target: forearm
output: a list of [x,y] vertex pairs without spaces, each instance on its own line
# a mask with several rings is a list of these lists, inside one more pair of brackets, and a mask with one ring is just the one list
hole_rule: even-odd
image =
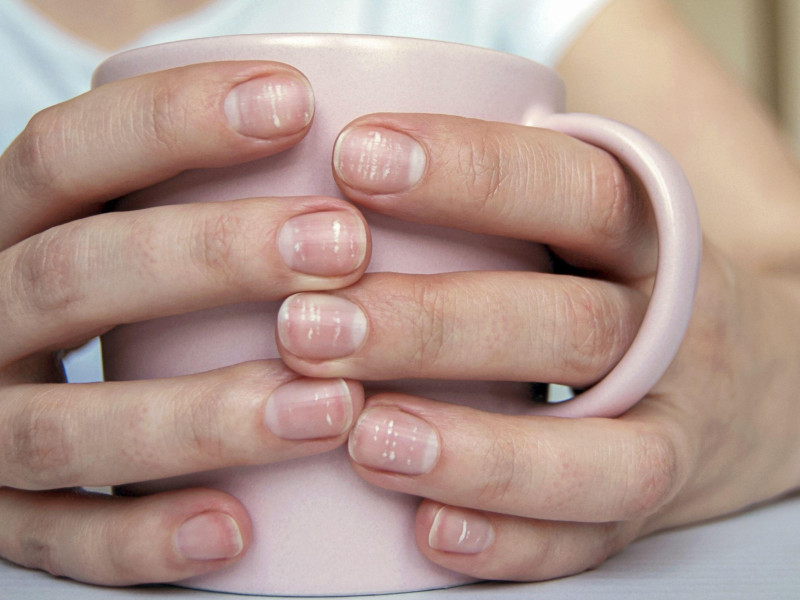
[[795,231],[800,220],[800,172],[766,111],[732,80],[659,0],[617,0],[611,3],[579,38],[561,62],[560,70],[567,82],[570,109],[602,114],[634,125],[662,143],[680,161],[693,185],[707,236],[727,253],[738,265],[773,271],[800,273],[800,238]]

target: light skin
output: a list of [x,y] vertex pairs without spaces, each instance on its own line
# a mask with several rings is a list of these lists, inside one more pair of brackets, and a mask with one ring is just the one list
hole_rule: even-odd
[[212,0],[139,0],[135,2],[127,2],[123,0],[71,0],[67,2],[59,0],[27,0],[27,4],[76,37],[81,38],[104,50],[114,50],[133,41],[147,30],[168,20],[181,17],[209,4]]
[[[289,67],[265,63],[200,65],[112,84],[40,114],[0,159],[0,324],[0,444],[0,555],[15,562],[85,581],[109,584],[170,581],[222,567],[245,553],[251,536],[247,513],[234,498],[213,490],[188,490],[142,498],[107,498],[51,490],[81,485],[110,485],[237,464],[267,462],[324,451],[348,441],[355,471],[372,484],[423,496],[414,531],[422,553],[441,565],[485,579],[537,580],[589,569],[644,534],[729,513],[786,494],[800,486],[799,402],[800,308],[798,222],[800,178],[765,116],[716,67],[656,1],[618,0],[602,13],[565,56],[561,66],[575,107],[629,121],[665,144],[686,168],[703,213],[706,243],[696,310],[685,341],[672,367],[646,398],[620,419],[562,419],[501,416],[413,397],[379,393],[365,403],[359,381],[411,376],[558,381],[583,388],[601,378],[618,360],[642,316],[653,272],[656,240],[646,203],[618,163],[606,153],[556,133],[444,116],[369,114],[347,127],[332,166],[339,187],[353,203],[403,218],[548,243],[568,272],[556,275],[485,273],[426,276],[363,274],[369,255],[369,236],[355,208],[334,199],[248,199],[232,203],[91,216],[105,201],[189,167],[229,164],[279,152],[297,142],[313,124],[299,116],[277,131],[267,109],[237,102],[245,113],[230,113],[229,94],[241,84],[265,77],[293,78],[301,90],[305,79]],[[270,360],[172,380],[60,386],[53,354],[124,322],[223,304],[235,298],[268,299],[290,296],[278,334],[285,365]],[[300,273],[279,239],[287,220],[310,216],[322,223],[333,212],[348,219],[353,240],[362,250],[352,262],[334,262],[321,244],[311,267]],[[361,133],[390,130],[404,148],[421,147],[425,165],[414,181],[367,182],[349,166]],[[305,302],[351,308],[354,335],[307,346],[291,308]],[[362,432],[391,420],[426,433],[426,451],[387,464]],[[305,430],[282,418],[284,403],[300,402],[310,386],[323,386],[341,409],[333,431],[325,428],[323,415],[309,414]],[[84,153],[71,152],[66,132],[80,132]],[[301,93],[285,111],[304,115]],[[120,104],[135,119],[119,117]]]

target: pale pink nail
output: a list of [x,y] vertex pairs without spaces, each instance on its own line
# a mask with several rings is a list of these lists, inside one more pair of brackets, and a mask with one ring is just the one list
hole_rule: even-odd
[[278,335],[281,344],[291,353],[304,358],[320,360],[339,358],[352,354],[364,341],[367,329],[367,319],[362,310],[355,304],[343,298],[326,294],[300,293],[290,297],[282,304],[278,316]]
[[340,134],[334,147],[333,166],[340,178],[350,186],[371,193],[392,193],[405,191],[411,188],[421,179],[426,167],[426,155],[419,143],[409,136],[390,129],[362,127],[357,126],[346,130]]
[[377,407],[366,410],[359,418],[350,437],[348,448],[352,459],[360,465],[376,469],[409,475],[417,475],[429,472],[438,460],[439,452],[439,442],[437,434],[427,422],[413,415],[395,409]]
[[190,518],[181,525],[176,533],[175,544],[178,551],[183,557],[189,560],[218,560],[232,558],[239,555],[243,549],[243,540],[237,523],[232,517],[226,514],[217,512],[205,512]]
[[266,403],[264,417],[266,425],[276,435],[285,439],[312,439],[336,436],[344,432],[350,427],[353,417],[353,405],[350,388],[343,379],[327,380],[299,379],[279,387],[271,394]]
[[292,134],[301,130],[310,123],[313,113],[313,93],[309,84],[304,78],[285,74],[277,74],[269,76],[256,78],[237,85],[228,94],[224,103],[224,112],[231,126],[240,133],[247,136],[266,139]]
[[490,521],[476,512],[452,507],[442,507],[436,512],[429,534],[429,546],[435,550],[464,554],[476,554],[488,548],[494,541],[494,529]]
[[355,214],[345,211],[326,211],[299,215],[291,218],[284,224],[279,233],[277,242],[280,255],[288,266],[295,271],[313,275],[326,276],[339,276],[349,274],[361,265],[366,256],[367,236],[363,222]]

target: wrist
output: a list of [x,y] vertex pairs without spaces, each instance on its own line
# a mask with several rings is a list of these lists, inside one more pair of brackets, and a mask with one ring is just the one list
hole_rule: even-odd
[[800,437],[797,433],[797,427],[800,422],[800,400],[796,391],[800,388],[800,326],[800,273],[770,273],[766,275],[748,277],[754,298],[741,317],[751,321],[752,365],[742,365],[749,372],[753,390],[750,402],[756,404],[755,414],[758,436],[768,462],[762,475],[762,499],[766,500],[800,488]]

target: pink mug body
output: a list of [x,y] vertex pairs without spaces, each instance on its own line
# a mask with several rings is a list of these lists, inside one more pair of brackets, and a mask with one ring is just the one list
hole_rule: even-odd
[[[568,416],[615,416],[642,397],[668,365],[679,344],[689,318],[700,255],[699,230],[690,191],[676,165],[636,131],[589,116],[563,115],[564,86],[553,71],[526,59],[496,51],[448,43],[389,37],[318,34],[244,35],[172,43],[129,51],[108,59],[95,73],[94,85],[178,66],[221,60],[267,60],[288,63],[304,73],[315,90],[315,118],[308,136],[293,148],[269,158],[227,168],[190,171],[121,199],[117,207],[126,211],[159,205],[260,197],[312,195],[341,196],[331,173],[331,155],[337,134],[354,118],[374,112],[438,113],[527,125],[543,124],[605,147],[633,165],[653,200],[659,231],[659,267],[651,304],[633,348],[605,380],[563,407],[543,409]],[[245,557],[229,568],[182,582],[188,587],[253,594],[288,595],[344,595],[404,592],[453,586],[472,579],[432,564],[417,549],[413,533],[418,498],[369,486],[352,472],[344,447],[322,455],[265,466],[229,468],[129,486],[137,494],[182,487],[209,486],[231,493],[247,507],[253,523],[254,540]],[[118,327],[103,337],[104,369],[108,380],[150,379],[195,373],[252,360],[277,358],[274,329],[279,302],[239,304]],[[547,250],[533,243],[403,222],[365,211],[374,243],[369,271],[428,273],[477,270],[548,270]],[[513,415],[532,412],[528,383],[511,382],[415,381],[372,384],[371,389],[390,389]]]
[[[548,69],[525,59],[493,51],[437,42],[368,36],[291,34],[235,36],[173,43],[123,53],[101,65],[95,75],[94,86],[148,72],[207,61],[260,59],[288,63],[306,74],[316,95],[314,122],[308,136],[295,147],[276,156],[229,168],[189,171],[120,200],[119,208],[127,210],[160,205],[270,196],[324,195],[342,197],[331,175],[331,154],[337,134],[355,117],[374,112],[417,112],[450,114],[522,124],[531,109],[550,112],[563,106],[563,83]],[[199,485],[222,489],[236,496],[249,509],[255,536],[247,555],[231,568],[183,582],[189,587],[255,594],[310,595],[368,594],[411,591],[463,584],[471,579],[432,564],[415,548],[413,525],[418,498],[371,487],[353,474],[344,447],[327,454],[274,465],[226,469],[131,486],[138,493]],[[241,304],[117,327],[103,337],[104,370],[108,381],[180,376],[252,360],[278,357],[273,337],[278,302]],[[544,270],[549,263],[544,248],[530,243],[407,223],[368,213],[373,249],[369,271],[428,273],[470,270]],[[391,388],[422,396],[511,413],[526,412],[530,402],[527,383],[414,381],[393,383]]]

